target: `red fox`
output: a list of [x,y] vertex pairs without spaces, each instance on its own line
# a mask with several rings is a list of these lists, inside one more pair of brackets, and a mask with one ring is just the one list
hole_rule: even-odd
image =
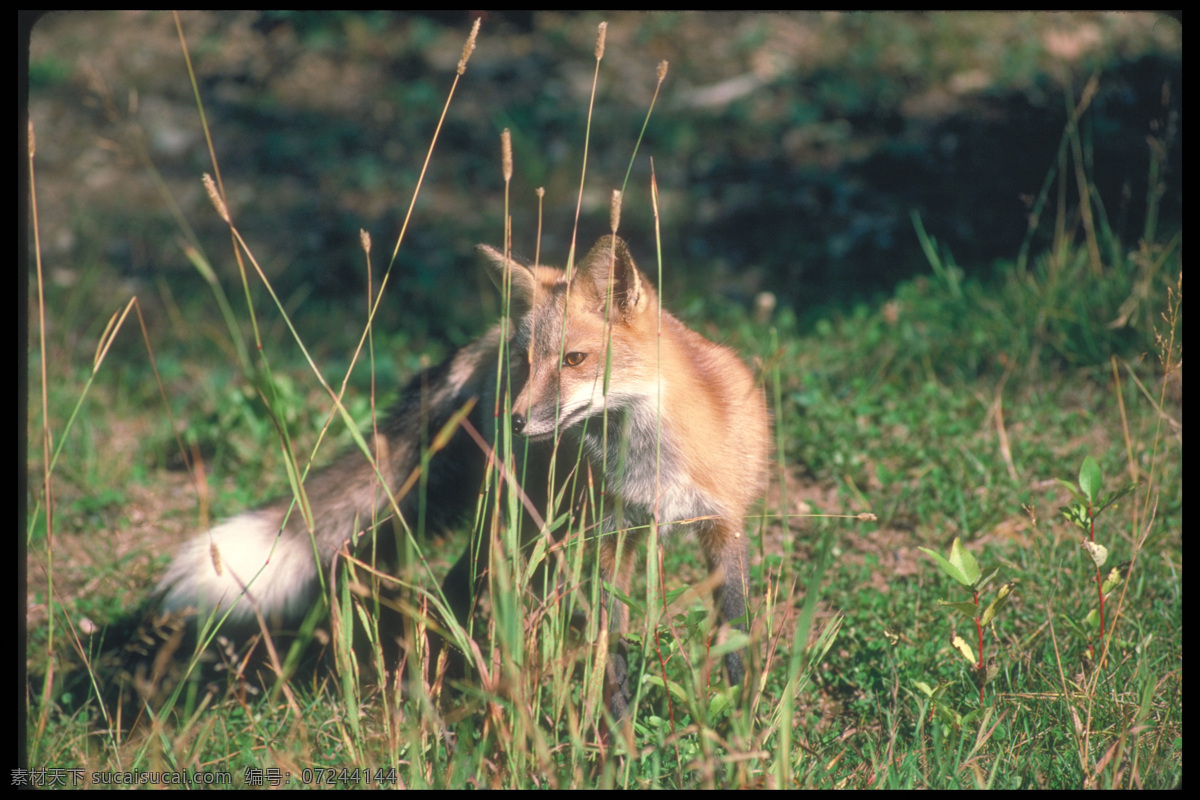
[[[541,265],[525,266],[482,244],[497,284],[510,290],[510,320],[413,379],[374,438],[374,466],[356,449],[309,477],[304,485],[311,509],[312,531],[288,497],[232,518],[183,546],[156,588],[162,609],[229,612],[226,624],[257,631],[256,609],[273,629],[297,625],[320,593],[320,573],[349,542],[353,550],[373,521],[394,510],[410,525],[419,514],[418,491],[410,491],[390,504],[379,480],[396,492],[422,465],[422,449],[473,399],[468,420],[489,444],[498,441],[496,393],[504,373],[511,393],[511,426],[522,451],[524,504],[544,514],[553,497],[583,498],[576,486],[604,486],[598,559],[602,580],[626,593],[637,541],[655,523],[662,535],[694,534],[716,579],[715,599],[719,620],[746,631],[746,519],[750,506],[763,494],[770,426],[763,391],[746,365],[730,350],[710,342],[658,308],[656,294],[619,237],[605,235],[569,273]],[[425,467],[424,517],[428,528],[448,525],[476,507],[489,455],[461,426]],[[444,597],[460,623],[469,618],[474,598],[486,585],[487,541],[468,550],[451,569],[443,585]],[[623,603],[604,593],[609,639],[615,645],[606,666],[606,701],[616,721],[624,717],[630,699],[621,636],[628,615]],[[740,651],[724,657],[730,683],[742,684],[746,672]],[[528,517],[521,525],[526,540],[539,532]],[[551,458],[558,449],[558,475],[551,477]],[[628,532],[618,555],[618,530]],[[377,548],[394,536],[378,536]]]

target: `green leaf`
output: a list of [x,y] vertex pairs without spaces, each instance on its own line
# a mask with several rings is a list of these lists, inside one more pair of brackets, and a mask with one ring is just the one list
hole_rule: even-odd
[[965,575],[960,568],[954,565],[940,554],[927,548],[919,547],[920,550],[932,558],[942,571],[956,581],[965,586],[970,586]]
[[926,682],[919,681],[914,681],[914,685],[924,694],[928,697],[936,701],[942,695],[946,692],[950,685],[949,683],[938,683],[935,687],[930,687]]
[[975,591],[983,591],[990,583],[993,580],[1000,570],[999,566],[988,569],[984,572],[974,587]]
[[959,565],[967,579],[967,586],[974,586],[980,578],[981,572],[978,563],[974,557],[962,544],[957,536],[952,543],[950,559],[950,563]]
[[1000,587],[994,600],[986,608],[981,618],[981,624],[985,627],[990,624],[1000,610],[1006,605],[1015,586],[1018,581],[1012,581]]
[[1120,571],[1116,568],[1112,568],[1102,583],[1101,592],[1107,596],[1115,588],[1120,585],[1122,578]]
[[1100,469],[1094,458],[1086,456],[1081,466],[1079,476],[1079,485],[1084,495],[1091,504],[1095,505],[1102,486],[1102,477]]
[[1089,523],[1086,506],[1081,504],[1076,505],[1060,507],[1060,512],[1064,518],[1086,532],[1089,528]]
[[1125,562],[1112,568],[1109,572],[1102,584],[1102,590],[1103,594],[1107,595],[1114,589],[1121,584],[1125,577],[1130,566],[1130,562]]
[[716,692],[711,699],[709,704],[708,715],[710,720],[716,719],[734,704],[734,692],[738,691],[742,688],[739,686],[732,690]]
[[938,605],[950,607],[958,611],[971,620],[975,619],[979,610],[977,606],[971,602],[956,602],[941,600],[937,601]]
[[943,572],[964,586],[972,587],[980,577],[980,570],[978,564],[973,555],[962,546],[960,539],[956,537],[952,542],[949,560],[929,549],[921,547],[920,550],[933,558]]
[[956,729],[961,728],[963,723],[963,716],[956,710],[942,702],[935,702],[935,711],[944,724],[951,726]]
[[1076,486],[1068,482],[1058,478],[1054,479],[1064,487],[1075,497],[1079,499],[1084,499],[1079,490]]
[[643,682],[653,685],[660,688],[666,688],[670,694],[676,697],[676,699],[682,702],[691,702],[691,696],[677,681],[669,681],[664,684],[663,680],[657,676],[652,675],[648,675],[643,678]]

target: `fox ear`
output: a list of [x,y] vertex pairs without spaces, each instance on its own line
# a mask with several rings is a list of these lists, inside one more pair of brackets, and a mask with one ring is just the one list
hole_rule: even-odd
[[488,273],[493,282],[503,294],[507,280],[511,291],[511,306],[508,313],[511,318],[517,319],[525,315],[532,306],[537,286],[537,281],[532,270],[528,267],[515,261],[489,245],[480,244],[475,248],[485,256],[490,267]]
[[651,292],[629,253],[625,241],[614,235],[608,235],[600,238],[576,268],[573,283],[591,294],[596,301],[599,313],[604,313],[607,302],[607,292],[612,289],[612,307],[623,319],[628,319],[646,309],[649,305]]

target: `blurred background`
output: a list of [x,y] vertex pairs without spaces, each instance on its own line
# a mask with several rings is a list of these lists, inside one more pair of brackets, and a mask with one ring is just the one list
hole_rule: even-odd
[[[471,248],[503,240],[499,131],[511,128],[516,158],[511,200],[515,251],[532,257],[537,247],[537,187],[546,187],[541,260],[559,266],[566,260],[580,181],[597,23],[608,20],[607,49],[600,68],[578,238],[583,249],[608,229],[608,194],[624,182],[663,59],[671,65],[629,176],[621,227],[643,267],[654,273],[654,222],[648,187],[652,158],[660,192],[665,294],[668,308],[750,306],[758,292],[770,291],[804,323],[839,305],[885,297],[899,280],[929,269],[913,227],[913,212],[969,274],[1016,255],[1027,235],[1030,208],[1057,162],[1070,107],[1086,107],[1085,156],[1117,236],[1133,244],[1144,228],[1152,132],[1169,148],[1159,227],[1178,226],[1181,212],[1181,24],[1158,13],[713,13],[484,13],[477,48],[450,104],[378,321],[413,338],[415,349],[461,344],[489,323],[497,304]],[[472,21],[470,13],[232,12],[180,15],[234,220],[290,310],[318,321],[364,302],[366,278],[358,231],[371,232],[376,281],[391,255]],[[169,12],[107,12],[45,16],[32,30],[28,111],[36,129],[39,214],[48,278],[58,288],[76,287],[73,313],[107,318],[113,303],[136,292],[150,312],[210,296],[184,249],[186,240],[201,248],[230,292],[239,285],[228,233],[206,198],[199,176],[213,169],[174,19]],[[1052,235],[1044,224],[1034,249]]]

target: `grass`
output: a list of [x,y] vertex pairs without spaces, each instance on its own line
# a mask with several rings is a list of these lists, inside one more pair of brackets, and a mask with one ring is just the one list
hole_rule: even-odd
[[[1042,224],[1027,257],[997,266],[988,277],[968,277],[916,219],[930,269],[876,302],[836,311],[805,328],[784,308],[765,318],[712,304],[684,321],[756,359],[774,407],[778,453],[763,523],[751,530],[754,678],[733,703],[714,677],[709,612],[695,586],[704,570],[687,546],[653,551],[631,592],[631,667],[642,679],[630,750],[618,741],[606,759],[594,744],[600,718],[594,653],[567,635],[571,595],[544,606],[498,590],[474,632],[482,668],[457,701],[430,703],[419,691],[401,699],[338,635],[374,600],[341,594],[331,648],[342,669],[302,671],[288,684],[257,697],[237,680],[208,687],[186,680],[132,732],[102,722],[95,689],[114,679],[99,662],[85,670],[73,642],[89,649],[85,620],[114,618],[151,584],[168,556],[160,540],[286,491],[279,429],[287,430],[295,453],[309,454],[335,409],[290,334],[286,302],[253,315],[264,345],[245,370],[233,348],[215,365],[204,343],[232,339],[211,288],[178,306],[196,349],[154,361],[167,389],[160,394],[131,314],[115,341],[93,329],[71,332],[31,358],[30,386],[45,387],[47,415],[31,401],[31,512],[26,533],[33,600],[45,610],[32,624],[26,706],[29,765],[79,770],[87,783],[123,771],[171,770],[248,782],[247,769],[279,769],[306,783],[515,787],[1112,788],[1173,786],[1181,780],[1182,676],[1181,239],[1153,232],[1135,247],[1118,241],[1083,173],[1086,215],[1057,186],[1077,179],[1078,125],[1070,126],[1046,189]],[[1075,629],[1096,605],[1093,564],[1058,509],[1071,499],[1056,478],[1073,482],[1090,454],[1113,489],[1136,480],[1136,491],[1100,519],[1113,562],[1133,562],[1128,579],[1110,595],[1107,654]],[[916,547],[945,552],[953,538],[1018,591],[983,634],[997,671],[982,693],[950,637],[976,633],[939,604],[952,585]],[[315,460],[322,463],[388,400],[376,386],[395,384],[382,355],[411,350],[404,338],[375,329],[343,399],[351,424],[332,431]],[[52,494],[40,490],[42,424],[47,416],[54,428]],[[180,448],[207,470],[186,483],[161,469]],[[320,353],[313,361],[336,393],[349,362]],[[423,550],[437,576],[467,537]],[[563,554],[576,576],[593,567],[577,536]],[[145,446],[114,454],[104,443],[119,425]],[[141,531],[116,558],[106,545],[106,530]],[[438,602],[429,582],[413,582],[408,602]],[[234,326],[250,332],[251,315],[233,290]],[[513,558],[509,586],[523,586],[528,562]],[[38,308],[73,307],[52,291]],[[111,341],[108,357],[96,364],[96,340]],[[414,355],[397,372],[412,373]]]

